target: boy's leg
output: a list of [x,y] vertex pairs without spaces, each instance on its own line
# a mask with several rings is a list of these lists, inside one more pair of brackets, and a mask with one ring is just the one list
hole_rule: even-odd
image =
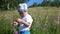
[[30,34],[30,31],[23,31],[21,32],[19,33],[21,34]]

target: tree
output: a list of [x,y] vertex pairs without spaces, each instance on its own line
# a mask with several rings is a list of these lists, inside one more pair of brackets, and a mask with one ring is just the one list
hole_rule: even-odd
[[1,0],[0,3],[0,9],[4,9],[2,10],[7,9],[8,10],[12,8],[15,9],[16,9],[19,3],[25,2],[25,0]]

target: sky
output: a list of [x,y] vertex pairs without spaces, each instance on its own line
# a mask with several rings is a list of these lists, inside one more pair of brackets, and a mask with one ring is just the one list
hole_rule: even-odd
[[40,4],[44,1],[42,0],[30,0],[26,3],[28,7],[32,6],[34,3]]
[[54,2],[54,0],[49,0],[52,2]]
[[59,1],[60,3],[60,0]]
[[[28,7],[32,6],[34,3],[39,4],[43,4],[41,3],[45,0],[30,0],[26,3]],[[50,0],[50,2],[54,2],[54,0]],[[60,0],[59,0],[59,1],[60,1]]]

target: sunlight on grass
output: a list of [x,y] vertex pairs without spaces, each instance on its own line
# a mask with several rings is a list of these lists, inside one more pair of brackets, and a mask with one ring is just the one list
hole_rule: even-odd
[[[31,27],[31,34],[59,34],[60,33],[60,24],[59,24],[58,16],[60,16],[59,14],[59,8],[56,8],[56,7],[44,7],[44,8],[43,7],[34,7],[34,8],[29,8],[28,12],[29,11],[29,13],[32,17],[34,21],[33,21],[32,27]],[[13,29],[15,28],[11,25],[11,22],[13,22],[16,18],[19,18],[19,15],[18,13],[17,10],[12,10],[12,11],[0,11],[0,28],[1,30],[0,30],[0,34],[14,34]],[[57,21],[58,21],[58,22]],[[57,24],[58,23],[58,24]]]

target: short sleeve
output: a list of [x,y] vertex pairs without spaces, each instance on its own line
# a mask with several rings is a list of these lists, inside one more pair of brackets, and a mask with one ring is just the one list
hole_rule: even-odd
[[32,17],[27,17],[26,22],[29,22],[31,25],[33,21]]

